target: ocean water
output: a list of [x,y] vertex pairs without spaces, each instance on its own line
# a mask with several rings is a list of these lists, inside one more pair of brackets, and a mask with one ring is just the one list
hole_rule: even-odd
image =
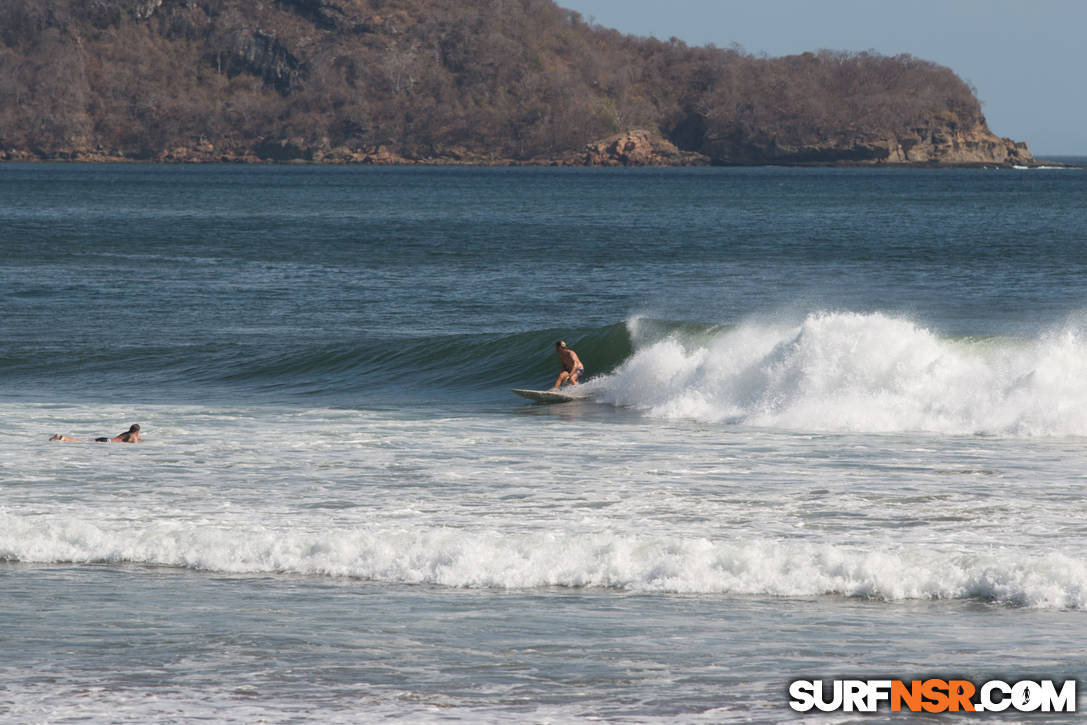
[[[791,680],[844,678],[1087,679],[1087,170],[749,169],[586,170],[3,164],[0,172],[0,722],[553,723],[909,722],[901,713],[800,715],[787,706]],[[564,338],[586,364],[585,400],[540,406],[511,395],[510,387],[549,387],[559,369],[552,344]],[[119,433],[138,421],[147,440],[139,445],[49,442],[55,432],[85,439]],[[1074,722],[1077,714],[1020,713],[1000,722]]]

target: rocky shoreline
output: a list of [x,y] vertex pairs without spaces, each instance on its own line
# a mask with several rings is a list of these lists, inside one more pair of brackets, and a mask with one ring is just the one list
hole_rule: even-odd
[[886,139],[849,139],[805,145],[780,145],[772,140],[765,142],[750,141],[721,147],[721,154],[713,156],[681,149],[660,135],[644,130],[630,131],[589,143],[581,151],[568,153],[555,158],[512,159],[472,153],[462,148],[448,149],[433,157],[407,158],[384,146],[356,149],[307,147],[301,139],[266,140],[251,148],[221,149],[206,141],[133,156],[100,148],[72,147],[46,153],[14,149],[0,150],[0,161],[21,162],[142,163],[192,164],[215,163],[250,164],[286,163],[303,164],[405,166],[413,165],[616,167],[766,166],[931,167],[1004,167],[1071,166],[1061,162],[1035,160],[1025,143],[997,137],[983,127],[967,132],[951,132],[920,129],[910,137]]

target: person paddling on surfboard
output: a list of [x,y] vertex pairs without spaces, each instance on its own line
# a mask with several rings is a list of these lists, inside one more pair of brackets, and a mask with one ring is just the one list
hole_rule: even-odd
[[584,372],[584,368],[578,356],[572,349],[568,348],[565,341],[560,340],[555,343],[556,350],[563,369],[559,375],[552,389],[555,390],[561,387],[565,383],[576,386],[579,378]]
[[[112,442],[135,443],[144,439],[140,434],[140,428],[139,424],[133,424],[130,429],[112,438],[102,437],[96,438],[94,442]],[[57,433],[49,441],[68,442],[84,442],[79,439]]]

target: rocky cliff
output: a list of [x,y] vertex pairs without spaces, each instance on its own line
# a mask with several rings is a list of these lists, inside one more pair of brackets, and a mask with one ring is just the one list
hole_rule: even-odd
[[888,140],[886,163],[990,164],[1007,165],[1030,165],[1036,163],[1026,143],[997,137],[983,123],[966,130],[961,130],[950,124],[942,127],[917,129],[914,133]]
[[952,123],[906,130],[903,134],[834,134],[827,138],[807,142],[788,139],[754,137],[707,141],[703,150],[714,164],[853,165],[940,165],[959,166],[992,165],[1002,166],[1031,165],[1036,163],[1025,143],[997,137],[982,123],[964,131]]

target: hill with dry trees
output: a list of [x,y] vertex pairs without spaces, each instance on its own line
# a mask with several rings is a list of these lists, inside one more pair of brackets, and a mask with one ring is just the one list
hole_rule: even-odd
[[0,159],[216,161],[254,160],[395,163],[718,164],[1031,164],[1027,147],[990,133],[974,90],[950,69],[914,57],[827,51],[778,58],[756,57],[738,48],[692,47],[680,42],[630,36],[595,25],[547,0],[5,0],[0,6]]

